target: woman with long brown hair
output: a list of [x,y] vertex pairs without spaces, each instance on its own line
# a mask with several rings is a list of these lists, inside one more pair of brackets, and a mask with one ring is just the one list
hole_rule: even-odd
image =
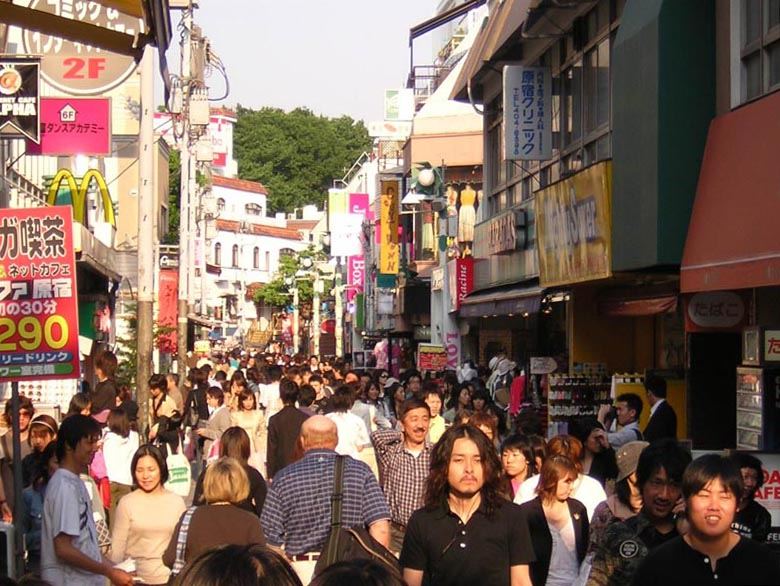
[[582,503],[571,497],[573,484],[578,479],[578,470],[574,462],[563,456],[558,455],[547,459],[543,465],[536,490],[538,496],[520,507],[530,532],[536,560],[529,565],[533,586],[570,586],[578,577],[580,564],[583,560],[587,549],[589,522],[586,508]]

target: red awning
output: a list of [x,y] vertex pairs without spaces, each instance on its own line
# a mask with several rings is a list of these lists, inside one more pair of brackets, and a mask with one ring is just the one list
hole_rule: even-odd
[[780,91],[715,119],[710,127],[681,266],[681,291],[685,293],[780,285],[780,238],[778,234],[778,219],[780,215],[780,114]]

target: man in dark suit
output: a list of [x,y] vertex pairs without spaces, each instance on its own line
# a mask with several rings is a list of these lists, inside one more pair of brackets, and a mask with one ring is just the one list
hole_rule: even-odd
[[269,419],[268,427],[267,462],[267,472],[268,478],[272,478],[279,470],[292,463],[302,424],[309,417],[296,407],[299,391],[298,385],[290,379],[284,378],[279,382],[279,395],[284,407]]
[[677,422],[677,418],[673,409],[666,400],[667,392],[666,382],[663,378],[656,376],[648,376],[645,380],[645,385],[648,402],[651,407],[650,414],[650,418],[643,434],[645,441],[652,442],[662,438],[669,438],[676,439]]

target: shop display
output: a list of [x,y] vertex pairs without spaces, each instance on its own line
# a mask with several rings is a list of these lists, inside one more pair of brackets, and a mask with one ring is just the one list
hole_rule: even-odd
[[610,402],[611,381],[606,375],[606,367],[601,365],[582,365],[577,369],[578,374],[550,374],[547,379],[548,419],[548,437],[568,433],[568,425],[571,420],[577,417],[588,416],[596,417],[601,405]]
[[776,451],[780,446],[780,410],[777,400],[780,395],[780,368],[763,368],[737,367],[736,417],[737,432],[736,443],[737,449]]

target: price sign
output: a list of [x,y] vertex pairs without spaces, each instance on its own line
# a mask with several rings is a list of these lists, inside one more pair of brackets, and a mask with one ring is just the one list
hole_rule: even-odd
[[418,344],[418,369],[422,371],[428,371],[437,372],[446,370],[448,362],[447,350],[442,345],[426,344]]
[[72,209],[66,206],[44,208],[0,209],[0,381],[79,378],[78,318],[76,276],[72,226]]
[[[42,55],[42,75],[46,82],[63,92],[75,95],[100,95],[120,85],[134,71],[136,64],[133,57],[113,53],[84,44],[26,29],[23,35],[24,50],[28,54]],[[74,2],[70,0],[31,0],[30,8],[98,26],[133,36],[144,31],[144,20],[130,16],[97,2]]]

